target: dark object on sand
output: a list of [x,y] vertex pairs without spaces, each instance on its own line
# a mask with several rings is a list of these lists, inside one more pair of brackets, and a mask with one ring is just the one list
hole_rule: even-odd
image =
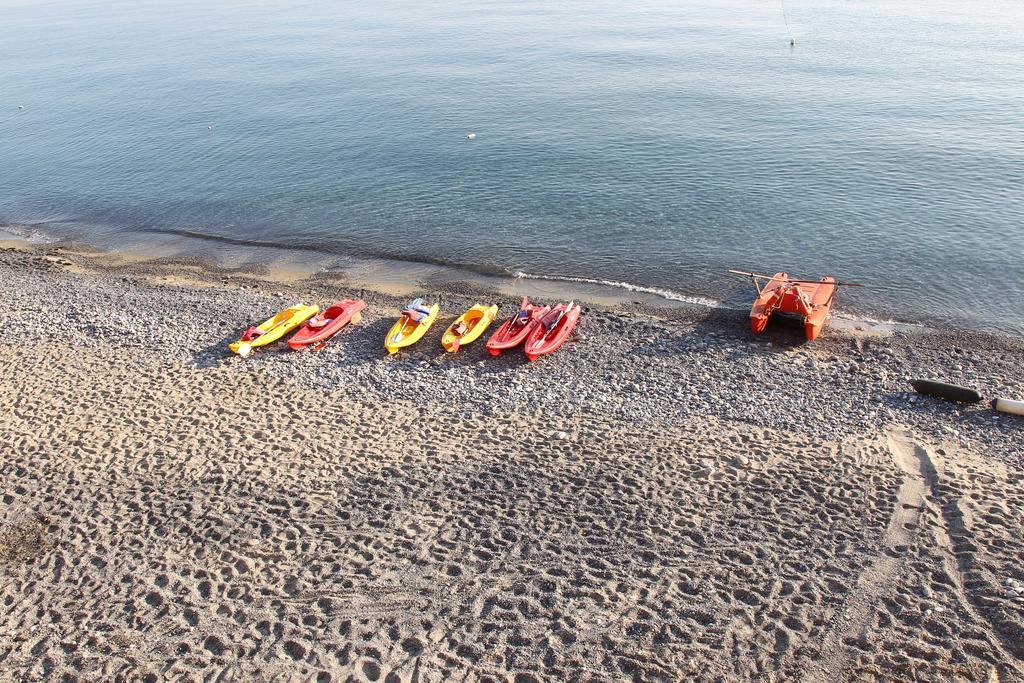
[[919,379],[911,381],[912,388],[919,393],[928,395],[950,401],[966,403],[976,403],[982,400],[981,395],[975,390],[970,388],[931,380]]
[[992,407],[997,411],[1012,414],[1024,416],[1024,401],[1001,398],[998,398],[992,401]]

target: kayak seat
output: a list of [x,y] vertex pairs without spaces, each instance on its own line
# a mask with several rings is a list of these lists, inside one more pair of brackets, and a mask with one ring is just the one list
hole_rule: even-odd
[[259,328],[254,326],[249,328],[242,333],[241,337],[242,341],[251,341],[261,336],[264,332]]

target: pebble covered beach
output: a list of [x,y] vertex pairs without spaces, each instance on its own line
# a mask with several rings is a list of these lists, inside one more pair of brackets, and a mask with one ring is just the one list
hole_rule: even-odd
[[[991,397],[1024,398],[1024,339],[958,331],[842,325],[810,345],[783,323],[759,338],[749,334],[743,311],[587,306],[574,341],[533,364],[516,351],[492,359],[479,343],[447,355],[437,340],[461,309],[494,296],[469,284],[422,292],[444,312],[433,330],[410,351],[389,358],[381,343],[404,300],[323,276],[283,283],[261,273],[165,259],[125,260],[67,245],[7,244],[1,252],[0,416],[0,669],[16,680],[807,680],[1024,680],[1024,418],[992,411]],[[362,319],[319,352],[291,352],[282,342],[239,359],[225,347],[246,327],[299,300],[322,306],[357,295],[368,303]],[[969,407],[914,394],[908,381],[923,376],[976,387],[987,400]],[[504,298],[500,318],[512,314],[519,302]]]

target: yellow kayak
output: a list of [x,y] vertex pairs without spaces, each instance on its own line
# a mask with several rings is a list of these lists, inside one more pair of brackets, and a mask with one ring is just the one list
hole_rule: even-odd
[[420,299],[414,299],[402,312],[401,317],[394,323],[385,340],[385,347],[390,354],[394,354],[400,349],[411,345],[422,338],[435,321],[439,312],[439,305],[425,306]]
[[297,304],[281,311],[269,319],[255,327],[250,328],[244,332],[238,341],[230,343],[229,347],[231,351],[244,357],[250,353],[253,347],[265,346],[279,339],[289,332],[296,328],[319,311],[319,307]]
[[498,313],[497,305],[485,306],[477,303],[453,322],[448,328],[442,337],[441,344],[448,352],[457,352],[462,345],[468,344],[480,337],[493,321]]

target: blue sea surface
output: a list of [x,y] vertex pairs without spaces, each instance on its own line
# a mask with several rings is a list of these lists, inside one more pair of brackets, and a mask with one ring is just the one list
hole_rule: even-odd
[[0,1],[0,223],[33,224],[45,234],[115,246],[144,234],[179,236],[200,245],[257,243],[315,250],[341,257],[382,257],[449,264],[474,270],[626,282],[730,302],[752,298],[750,285],[724,272],[731,268],[856,280],[870,287],[842,291],[839,307],[865,315],[1024,334],[1024,5],[1018,0],[962,2],[791,0],[780,2],[747,0],[655,1],[457,0],[426,2],[68,0],[56,2]]

